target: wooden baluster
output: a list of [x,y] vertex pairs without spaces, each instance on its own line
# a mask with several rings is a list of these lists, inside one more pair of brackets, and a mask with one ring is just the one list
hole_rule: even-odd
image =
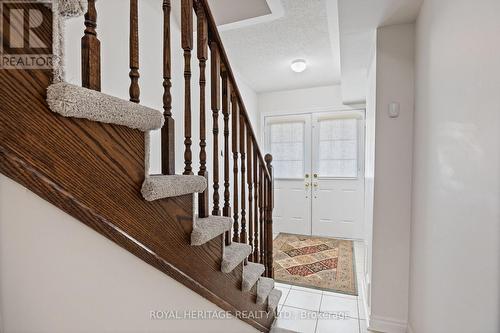
[[260,242],[261,246],[260,247],[260,263],[265,265],[265,245],[266,247],[265,238],[265,233],[264,214],[265,180],[265,175],[263,169],[264,167],[259,158],[259,166],[260,182],[259,191],[260,189],[259,198],[259,211],[260,233]]
[[138,0],[130,0],[130,24],[129,45],[130,69],[129,76],[131,80],[129,91],[130,97],[130,101],[136,103],[140,103],[140,90],[138,82],[140,76],[139,71],[139,47],[138,24]]
[[101,75],[100,52],[100,42],[97,36],[96,27],[97,29],[97,13],[95,5],[95,0],[88,0],[87,10],[84,23],[86,28],[85,27],[84,35],[81,40],[82,56],[82,86],[89,89],[100,91],[101,89]]
[[267,238],[266,256],[268,269],[268,277],[273,278],[274,273],[273,270],[273,221],[272,214],[274,205],[273,192],[273,180],[272,155],[266,153],[265,159],[267,166],[268,171],[270,175],[270,179],[268,180],[267,208],[268,212],[266,228]]
[[245,196],[246,190],[245,183],[246,179],[245,177],[246,167],[245,138],[245,134],[246,128],[244,115],[240,112],[240,144],[241,166],[241,202],[240,200],[241,206],[241,222],[240,243],[247,243],[246,217],[246,194]]
[[[197,26],[197,54],[199,62],[200,75],[199,79],[200,95],[200,117],[199,121],[200,125],[200,151],[199,155],[200,163],[200,167],[198,175],[205,177],[208,184],[208,172],[206,166],[206,161],[207,157],[206,150],[206,100],[205,96],[206,86],[206,63],[208,59],[208,26],[204,10],[202,6],[199,2],[196,2]],[[209,216],[209,188],[208,185],[204,192],[198,194],[198,216],[202,218]]]
[[267,258],[268,253],[267,249],[268,245],[267,236],[268,238],[267,229],[267,219],[268,215],[267,208],[267,198],[268,190],[267,192],[268,185],[267,178],[265,175],[265,171],[264,173],[264,178],[263,199],[263,221],[264,219],[263,228],[263,246],[264,252],[263,259],[263,263],[265,267],[265,276],[268,277],[269,275],[268,265]]
[[248,232],[249,244],[252,248],[252,252],[249,256],[249,260],[253,262],[254,260],[253,252],[254,246],[254,242],[253,238],[254,234],[253,206],[253,159],[252,161],[253,153],[252,140],[251,131],[248,129],[246,138],[247,142],[247,174],[248,196]]
[[164,20],[163,41],[163,85],[164,89],[163,100],[163,104],[165,123],[161,130],[161,144],[162,174],[167,175],[175,175],[175,123],[172,114],[172,100],[171,89],[172,85],[171,80],[171,34],[170,30],[171,4],[171,0],[163,0],[163,7]]
[[230,197],[230,189],[229,160],[229,133],[230,135],[229,127],[230,105],[229,89],[227,72],[224,69],[221,74],[222,78],[222,110],[224,121],[224,197],[223,216],[231,216]]
[[239,227],[238,220],[239,216],[238,207],[238,146],[238,122],[239,116],[238,103],[237,98],[232,88],[231,90],[232,122],[232,141],[233,163],[233,181],[234,185],[233,194],[233,206],[234,210],[233,219],[233,242],[239,242]]
[[258,208],[259,192],[259,183],[257,169],[258,171],[258,145],[254,140],[253,151],[253,162],[252,166],[253,170],[254,195],[254,202],[253,200],[254,208],[254,245],[253,262],[259,263],[259,221],[258,216],[259,212]]
[[219,191],[219,134],[218,119],[221,101],[220,98],[220,78],[221,74],[220,65],[220,58],[218,46],[216,42],[211,42],[210,46],[211,52],[211,102],[213,121],[213,191],[214,189],[213,198],[213,207],[212,214],[217,216],[221,215],[219,203],[220,198]]
[[[224,69],[221,74],[222,78],[222,110],[224,122],[224,197],[223,216],[229,217],[231,216],[230,197],[230,165],[229,156],[230,152],[229,143],[229,133],[230,135],[229,127],[230,105],[229,89],[227,73]],[[231,245],[231,236],[230,231],[227,231],[225,239],[226,241],[226,245]]]
[[181,43],[184,51],[184,79],[185,83],[184,94],[184,134],[185,138],[184,143],[185,147],[184,158],[184,163],[185,165],[183,174],[188,175],[192,175],[192,157],[191,144],[192,146],[191,133],[191,52],[193,48],[193,0],[181,0],[181,7],[182,5],[181,13],[182,39]]

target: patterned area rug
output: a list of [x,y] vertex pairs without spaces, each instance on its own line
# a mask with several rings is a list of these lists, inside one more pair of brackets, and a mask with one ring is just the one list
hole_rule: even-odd
[[344,240],[311,236],[296,235],[280,233],[274,241],[274,277],[276,281],[295,285],[358,296],[356,281],[355,262],[353,248],[353,242],[349,240]]

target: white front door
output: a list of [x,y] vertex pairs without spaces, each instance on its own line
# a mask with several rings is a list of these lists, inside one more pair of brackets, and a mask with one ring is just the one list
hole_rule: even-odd
[[282,232],[307,235],[311,235],[311,181],[311,115],[299,115],[297,116],[266,117],[266,143],[273,157],[275,207],[273,211],[274,232]]
[[312,235],[346,238],[358,239],[363,237],[364,199],[364,170],[363,166],[364,154],[364,125],[363,112],[339,112],[337,113],[328,113],[314,114],[312,122],[313,132],[313,152],[312,167],[313,171],[312,186],[313,190],[312,197]]
[[275,184],[275,207],[273,213],[274,231],[298,234],[346,238],[362,238],[364,190],[363,166],[364,146],[364,120],[362,111],[337,112],[265,117],[265,142],[273,157]]

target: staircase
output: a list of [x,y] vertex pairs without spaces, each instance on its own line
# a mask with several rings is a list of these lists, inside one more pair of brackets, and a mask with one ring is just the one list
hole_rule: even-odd
[[[0,171],[143,260],[234,315],[247,311],[264,311],[266,316],[240,318],[261,331],[269,331],[274,321],[281,292],[274,288],[272,232],[273,186],[272,157],[261,152],[208,4],[206,0],[181,0],[182,14],[182,50],[175,50],[170,43],[171,0],[163,1],[164,22],[163,113],[140,105],[140,78],[138,30],[138,0],[130,0],[130,100],[126,101],[101,92],[101,55],[97,29],[97,13],[94,0],[84,6],[77,0],[63,0],[60,7],[54,5],[54,24],[52,28],[42,27],[44,37],[57,54],[61,42],[58,34],[66,16],[78,15],[81,10],[85,10],[85,25],[82,40],[82,87],[63,82],[62,63],[57,62],[53,71],[44,69],[0,70]],[[172,110],[171,53],[178,51],[184,53],[184,110],[184,124],[180,129]],[[149,175],[149,131],[161,128],[162,144],[162,175]],[[196,22],[197,59],[199,67],[200,110],[191,110],[191,73],[194,27]],[[194,174],[193,165],[191,121],[195,111],[200,119],[199,170]],[[184,141],[184,170],[175,170],[175,139]],[[206,90],[206,68],[209,57],[210,90],[212,122],[207,121]],[[213,147],[207,147],[207,135],[210,131],[213,136]],[[219,162],[219,141],[224,152],[224,159]],[[209,152],[213,153],[213,165],[206,165]],[[218,131],[219,116],[223,116],[224,128]]]

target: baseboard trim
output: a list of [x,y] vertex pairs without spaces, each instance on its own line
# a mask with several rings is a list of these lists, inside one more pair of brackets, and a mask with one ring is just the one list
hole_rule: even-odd
[[363,306],[365,315],[366,317],[365,319],[368,323],[370,319],[370,314],[368,310],[368,304],[367,302],[368,298],[366,286],[366,275],[364,274],[363,278],[360,285],[359,295],[362,300],[362,302],[361,306]]
[[368,330],[370,330],[387,333],[407,333],[408,323],[403,321],[397,320],[397,319],[378,316],[372,314],[370,317]]
[[415,332],[412,328],[410,324],[408,322],[407,333],[415,333]]

